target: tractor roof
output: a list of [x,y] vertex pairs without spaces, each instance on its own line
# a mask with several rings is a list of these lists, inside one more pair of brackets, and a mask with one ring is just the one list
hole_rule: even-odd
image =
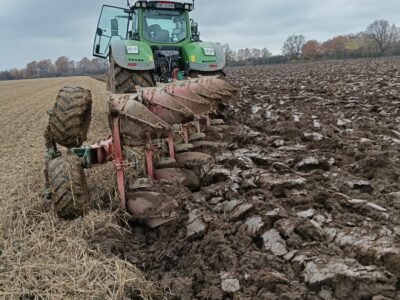
[[183,10],[192,11],[194,8],[193,3],[185,3],[170,1],[152,1],[140,0],[135,3],[135,4],[131,6],[131,9],[148,8],[160,9],[173,10]]

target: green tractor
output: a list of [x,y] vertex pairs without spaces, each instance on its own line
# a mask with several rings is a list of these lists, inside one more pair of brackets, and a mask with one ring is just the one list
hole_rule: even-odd
[[[109,6],[103,6],[95,37],[94,56],[109,58],[110,64],[108,79],[109,122],[112,136],[94,145],[82,146],[86,139],[91,118],[92,99],[90,91],[80,88],[65,87],[60,91],[53,108],[49,113],[49,124],[45,133],[47,153],[45,170],[47,195],[52,199],[53,207],[60,217],[73,218],[84,214],[91,205],[89,192],[83,169],[113,161],[116,169],[117,187],[121,208],[128,211],[135,218],[152,229],[176,219],[178,203],[169,195],[169,189],[174,186],[184,186],[192,190],[198,190],[204,177],[215,163],[214,157],[208,154],[225,145],[217,140],[205,140],[207,131],[214,126],[224,126],[224,120],[219,118],[226,106],[237,93],[237,89],[222,79],[225,60],[223,48],[217,44],[200,41],[197,24],[189,18],[189,13],[193,8],[193,4],[161,1],[138,1],[127,9]],[[68,154],[64,155],[57,149],[58,145],[68,148]]]
[[93,51],[94,56],[105,58],[109,57],[110,65],[108,80],[108,89],[114,93],[131,93],[136,91],[136,86],[147,87],[155,86],[156,82],[169,83],[175,80],[181,80],[190,77],[195,78],[206,75],[217,75],[224,76],[225,56],[223,47],[217,44],[201,41],[197,23],[188,15],[194,8],[194,3],[181,3],[166,1],[138,1],[132,5],[128,2],[128,9],[105,5],[102,9],[97,28]]

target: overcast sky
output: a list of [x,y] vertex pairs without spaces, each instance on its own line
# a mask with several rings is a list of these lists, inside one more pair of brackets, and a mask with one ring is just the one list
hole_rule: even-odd
[[[283,43],[289,34],[303,34],[308,39],[316,39],[322,41],[339,34],[356,33],[364,30],[368,24],[377,19],[383,18],[398,25],[400,21],[400,0],[237,0],[196,0],[196,9],[192,15],[200,24],[201,38],[206,41],[217,41],[230,44],[231,48],[266,47],[275,54],[279,54]],[[77,0],[0,0],[0,70],[24,67],[28,61],[50,58],[54,60],[62,54],[76,60],[85,56],[91,57],[94,32],[102,3],[125,7],[126,0]]]

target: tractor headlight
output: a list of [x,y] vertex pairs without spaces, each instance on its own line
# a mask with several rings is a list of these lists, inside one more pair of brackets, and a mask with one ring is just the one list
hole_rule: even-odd
[[207,47],[209,48],[203,48],[204,52],[205,55],[210,56],[215,56],[215,52],[214,48]]
[[189,4],[184,4],[184,8],[185,10],[189,10],[190,8]]
[[128,46],[126,47],[127,49],[127,53],[130,54],[139,54],[139,50],[138,46]]

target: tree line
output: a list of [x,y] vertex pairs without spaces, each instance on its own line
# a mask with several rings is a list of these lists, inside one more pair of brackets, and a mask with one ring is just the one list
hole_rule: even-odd
[[85,57],[78,61],[72,60],[65,56],[61,56],[53,63],[51,59],[46,59],[38,61],[33,61],[28,63],[25,68],[21,69],[16,68],[6,71],[0,71],[0,80],[28,79],[50,77],[69,76],[90,75],[105,74],[108,68],[108,64],[107,60],[97,58],[91,59]]
[[[308,40],[302,35],[290,35],[283,44],[281,55],[274,55],[266,48],[261,49],[253,48],[248,48],[236,50],[230,48],[228,44],[224,44],[228,66],[234,66],[268,64],[283,63],[296,60],[336,59],[351,58],[378,57],[400,55],[400,29],[386,20],[376,20],[367,27],[365,31],[355,34],[340,35],[323,42],[312,39]],[[108,61],[103,59],[96,58],[92,59],[85,57],[76,62],[65,56],[61,56],[54,63],[49,59],[29,62],[24,69],[13,69],[6,71],[0,71],[0,80],[25,79],[64,76],[89,75],[103,74],[107,72],[108,68]]]
[[367,26],[365,31],[355,34],[339,35],[322,42],[313,39],[308,40],[302,35],[290,35],[283,44],[281,55],[272,56],[270,52],[265,48],[263,50],[251,49],[245,49],[233,50],[229,48],[229,45],[225,45],[228,64],[232,66],[263,64],[283,63],[295,60],[337,59],[376,57],[400,55],[400,29],[386,20],[377,20]]

